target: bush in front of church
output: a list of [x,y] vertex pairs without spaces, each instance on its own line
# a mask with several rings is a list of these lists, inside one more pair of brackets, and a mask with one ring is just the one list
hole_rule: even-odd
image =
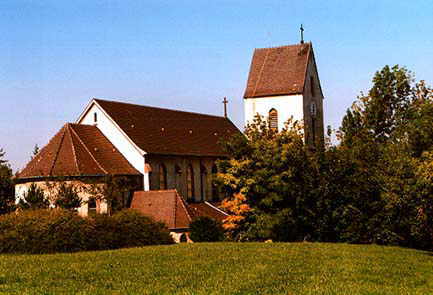
[[96,248],[99,249],[113,249],[129,247],[136,247],[149,245],[170,244],[174,243],[169,231],[167,227],[162,223],[153,221],[153,220],[137,211],[129,209],[120,211],[111,216],[105,215],[97,215],[93,217],[97,237],[98,236]]
[[10,213],[6,215],[0,216],[0,253],[41,253],[72,252],[86,250],[91,248],[94,231],[94,227],[92,223],[72,212],[66,210],[56,209],[41,209],[39,210],[24,210],[18,213]]
[[224,232],[221,224],[213,219],[208,217],[199,217],[195,219],[190,223],[190,239],[195,242],[213,242],[222,241],[224,238]]
[[137,212],[129,210],[122,211],[112,216],[103,215],[92,218],[84,218],[69,210],[59,209],[41,209],[39,210],[25,210],[0,216],[0,253],[28,253],[37,254],[41,253],[74,252],[78,251],[112,249],[161,244],[171,244],[173,241],[167,228],[160,223],[155,222]]

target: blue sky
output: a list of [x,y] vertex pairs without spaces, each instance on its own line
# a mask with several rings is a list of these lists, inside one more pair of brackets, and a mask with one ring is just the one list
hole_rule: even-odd
[[433,1],[427,1],[317,1],[126,1],[12,1],[2,0],[0,5],[0,145],[15,170],[23,167],[29,159],[34,145],[42,146],[67,122],[74,122],[92,97],[120,100],[147,105],[222,115],[222,97],[227,96],[229,100],[229,116],[239,128],[243,127],[243,106],[242,97],[254,48],[291,44],[299,42],[299,24],[304,23],[306,41],[312,41],[325,98],[325,124],[337,128],[346,110],[362,90],[368,90],[373,73],[385,65],[400,64],[415,72],[417,79],[424,79],[431,85],[433,74]]

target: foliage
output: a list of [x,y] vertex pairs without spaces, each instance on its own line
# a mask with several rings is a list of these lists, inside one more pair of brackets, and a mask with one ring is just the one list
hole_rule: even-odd
[[[233,220],[229,219],[225,228],[229,227],[234,238],[238,240],[265,240],[270,238],[281,241],[290,240],[302,240],[307,232],[312,220],[308,210],[309,194],[313,178],[309,166],[309,155],[303,140],[302,125],[298,122],[289,121],[284,129],[278,133],[274,130],[261,117],[256,117],[254,123],[246,127],[245,136],[236,137],[226,143],[224,148],[231,157],[226,160],[221,160],[217,163],[218,167],[217,181],[228,197],[223,206],[234,206],[233,210],[239,210],[243,206],[242,212],[236,213]],[[289,233],[283,230],[287,225],[296,223],[299,231]],[[237,233],[235,224],[246,229]],[[255,226],[245,226],[249,224],[259,225],[260,222],[260,229]]]
[[173,242],[167,228],[160,223],[156,223],[137,212],[131,211],[123,211],[111,216],[98,216],[94,218],[84,218],[69,210],[57,209],[41,209],[39,210],[26,210],[19,213],[11,213],[0,216],[0,253],[40,253],[71,252],[87,250],[112,249],[159,244],[169,244]]
[[112,216],[98,214],[94,217],[95,223],[96,235],[99,236],[98,245],[98,249],[112,249],[128,247],[134,247],[159,244],[169,244],[174,243],[166,226],[162,223],[154,221],[148,217],[143,215],[137,211],[128,209],[117,212]]
[[18,214],[14,213],[7,214],[0,217],[0,253],[42,253],[65,252],[71,252],[91,249],[93,234],[93,228],[92,223],[69,211],[56,209],[52,210],[42,209],[40,210],[24,210]]
[[32,152],[31,160],[33,160],[39,152],[40,150],[39,146],[38,146],[36,143]]
[[5,152],[0,147],[0,215],[13,211],[15,209],[15,205],[14,186],[12,179],[12,170],[9,165],[7,160],[4,159]]
[[90,186],[84,187],[83,190],[90,195],[93,199],[107,202],[108,206],[108,214],[111,215],[112,213],[123,209],[129,207],[131,200],[132,194],[131,192],[136,188],[138,184],[137,179],[133,178],[110,175],[106,175],[103,179],[99,179],[93,183],[90,184]]
[[32,183],[29,188],[24,194],[20,200],[18,206],[22,209],[45,209],[49,207],[50,203],[46,196],[45,195],[43,190],[39,186],[34,183]]
[[224,240],[224,232],[221,224],[215,220],[211,218],[202,216],[194,219],[190,224],[190,237],[192,241],[197,242],[216,242]]
[[[235,240],[263,240],[268,239],[288,241],[302,240],[360,243],[371,243],[433,249],[433,139],[433,90],[422,81],[414,84],[413,74],[399,66],[390,67],[386,66],[375,74],[372,87],[366,95],[362,93],[346,114],[337,135],[340,143],[334,146],[328,145],[324,151],[312,152],[305,148],[299,126],[289,120],[287,128],[277,134],[260,118],[246,128],[245,137],[233,138],[224,145],[230,158],[218,163],[221,172],[217,175],[219,186],[227,193],[225,203],[233,216],[225,226]],[[241,205],[249,209],[244,212],[236,212]]]
[[430,294],[433,287],[433,260],[430,253],[416,250],[370,245],[358,245],[314,243],[193,243],[167,246],[152,246],[112,251],[104,251],[46,255],[0,255],[0,293],[7,294],[207,294]]
[[82,203],[82,201],[80,197],[79,196],[79,190],[76,186],[71,183],[61,182],[58,187],[56,196],[55,201],[55,205],[60,208],[67,209],[69,210],[81,207]]

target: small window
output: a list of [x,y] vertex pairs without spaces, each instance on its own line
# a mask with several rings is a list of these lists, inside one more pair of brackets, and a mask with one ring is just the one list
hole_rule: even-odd
[[194,173],[192,165],[189,165],[187,171],[187,196],[189,200],[192,200],[194,196]]
[[276,109],[271,109],[269,112],[269,125],[270,129],[275,130],[273,131],[278,131],[278,113]]
[[167,189],[167,172],[166,168],[164,164],[161,164],[159,167],[159,175],[160,189],[163,190]]
[[97,211],[97,207],[96,200],[95,198],[90,198],[88,201],[88,216],[92,216],[96,215]]
[[97,123],[97,114],[95,111],[94,116],[94,123]]
[[312,97],[316,96],[315,95],[315,85],[313,77],[310,77],[310,88]]
[[313,117],[316,116],[317,112],[317,108],[315,102],[312,102],[310,105],[310,113]]

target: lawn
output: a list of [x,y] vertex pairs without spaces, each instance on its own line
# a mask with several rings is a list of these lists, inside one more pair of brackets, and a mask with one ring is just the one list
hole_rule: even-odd
[[174,294],[369,294],[433,294],[433,253],[395,247],[386,247],[371,245],[360,245],[309,243],[227,243],[200,244],[196,243],[166,246],[153,246],[110,251],[88,252],[69,254],[39,255],[0,255],[0,294]]

